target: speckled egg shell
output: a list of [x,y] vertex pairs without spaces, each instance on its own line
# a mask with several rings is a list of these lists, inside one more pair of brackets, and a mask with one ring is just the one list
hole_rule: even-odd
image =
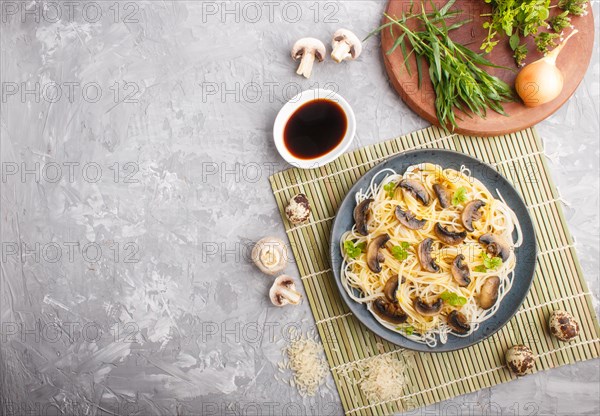
[[549,324],[550,332],[557,338],[562,341],[570,341],[579,335],[579,325],[576,319],[569,313],[563,310],[557,310],[552,313],[549,320]]
[[507,366],[515,375],[520,376],[524,375],[530,372],[534,366],[535,360],[533,353],[530,348],[524,345],[517,345],[512,347],[506,352],[505,357]]

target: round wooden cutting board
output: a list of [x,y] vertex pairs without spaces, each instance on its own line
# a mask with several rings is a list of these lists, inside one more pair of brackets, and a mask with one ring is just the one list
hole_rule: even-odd
[[[571,38],[559,56],[557,65],[564,75],[564,87],[559,97],[549,103],[533,108],[526,108],[515,93],[516,101],[503,105],[508,117],[489,110],[485,119],[475,116],[470,117],[456,110],[458,124],[457,133],[480,136],[492,136],[510,133],[530,127],[545,119],[561,107],[575,91],[584,76],[591,58],[594,40],[594,26],[591,7],[588,7],[588,15],[571,18],[572,24],[580,31]],[[419,90],[415,56],[412,54],[409,60],[413,75],[408,74],[404,64],[404,58],[400,48],[387,55],[400,31],[395,27],[393,36],[387,28],[381,32],[381,43],[386,68],[393,86],[410,108],[422,117],[434,124],[439,125],[435,112],[434,102],[435,96],[426,65],[423,60],[423,83]],[[459,1],[451,8],[462,10],[462,14],[450,21],[454,22],[471,18],[472,21],[451,32],[451,37],[454,41],[462,44],[479,53],[481,44],[487,33],[482,25],[486,18],[480,15],[491,12],[491,6],[482,0],[475,1],[469,0]],[[516,71],[492,68],[485,68],[489,73],[498,77],[513,87],[518,69],[513,58],[513,52],[510,48],[507,38],[502,38],[491,53],[485,57],[495,64],[511,68]],[[389,0],[386,14],[397,17],[410,10],[410,0]],[[533,44],[533,40],[529,36],[528,43],[529,51],[526,63],[532,62],[542,57]],[[420,10],[421,1],[414,1],[414,10]],[[435,1],[436,7],[441,8],[446,2]],[[426,9],[431,10],[430,2],[425,1]],[[551,16],[560,12],[554,7]],[[565,29],[565,34],[570,33],[570,29]],[[386,17],[383,22],[388,22]]]

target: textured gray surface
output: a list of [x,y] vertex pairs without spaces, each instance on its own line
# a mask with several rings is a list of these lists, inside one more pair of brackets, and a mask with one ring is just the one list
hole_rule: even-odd
[[[302,400],[293,388],[274,379],[288,325],[310,329],[314,325],[308,305],[278,309],[271,307],[266,294],[272,280],[258,272],[247,260],[251,243],[268,234],[285,237],[268,183],[269,174],[287,167],[272,145],[270,129],[279,107],[299,90],[315,86],[334,88],[354,106],[358,124],[355,148],[427,126],[409,110],[388,85],[376,39],[369,41],[359,61],[337,65],[330,61],[317,65],[309,82],[296,76],[288,52],[296,38],[311,35],[327,41],[335,29],[344,25],[363,35],[377,24],[385,3],[378,1],[241,3],[164,1],[72,3],[2,2],[1,47],[2,114],[0,120],[2,168],[1,199],[2,274],[1,287],[0,392],[2,413],[65,414],[210,414],[338,414],[342,411],[331,379],[316,397]],[[599,59],[597,46],[586,78],[574,97],[556,114],[537,127],[549,154],[553,176],[567,205],[566,214],[589,285],[597,300],[599,287]],[[417,414],[478,414],[496,410],[506,414],[599,414],[599,364],[597,360],[548,371],[413,412]],[[292,263],[287,271],[297,273]]]

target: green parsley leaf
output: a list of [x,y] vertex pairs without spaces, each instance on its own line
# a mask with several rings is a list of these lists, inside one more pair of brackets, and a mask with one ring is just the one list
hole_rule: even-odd
[[360,243],[355,245],[353,241],[347,239],[344,243],[344,249],[347,255],[351,258],[356,258],[364,251],[366,247],[366,243]]
[[482,252],[482,258],[484,265],[485,266],[487,270],[495,270],[499,268],[502,264],[503,263],[501,258],[499,257],[492,257],[488,256],[485,252]]
[[490,257],[486,252],[481,252],[481,257],[483,264],[475,267],[473,271],[484,273],[490,271],[496,270],[501,267],[503,263],[501,257]]
[[461,203],[465,202],[467,198],[466,194],[467,190],[463,187],[459,187],[454,193],[452,197],[452,203],[455,207]]
[[409,254],[407,250],[410,246],[410,244],[406,242],[402,242],[400,246],[394,246],[390,249],[392,254],[397,260],[402,261],[406,260]]
[[468,300],[464,297],[460,296],[453,292],[444,291],[440,296],[445,302],[452,306],[464,306]]
[[410,336],[414,334],[415,328],[411,326],[398,326],[397,325],[396,330],[403,331],[406,335]]
[[388,196],[388,197],[393,198],[395,193],[396,185],[394,182],[389,182],[383,186],[383,188],[386,192]]

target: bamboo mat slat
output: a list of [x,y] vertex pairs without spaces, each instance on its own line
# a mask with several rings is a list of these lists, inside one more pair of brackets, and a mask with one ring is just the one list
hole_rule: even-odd
[[[533,128],[504,136],[485,138],[448,134],[434,126],[348,153],[326,166],[310,170],[291,169],[272,175],[270,180],[322,343],[346,414],[355,416],[378,415],[406,411],[512,380],[514,376],[503,365],[504,350],[517,343],[524,343],[531,347],[537,357],[535,370],[538,371],[598,357],[600,353],[599,328],[590,293],[577,258],[573,240],[566,225],[559,194],[550,177],[541,141]],[[491,164],[516,187],[526,202],[533,220],[539,248],[538,261],[531,290],[520,309],[507,325],[487,340],[463,350],[439,354],[409,352],[378,337],[363,326],[352,314],[339,295],[330,266],[329,251],[331,226],[339,205],[350,188],[365,172],[387,158],[401,152],[419,148],[444,148],[463,152]],[[358,374],[356,366],[382,354],[404,360],[412,359],[405,375],[407,384],[392,401],[371,403],[355,384]],[[566,309],[580,321],[581,335],[570,343],[562,343],[550,335],[547,326],[548,317],[554,309]],[[298,226],[289,224],[283,209],[296,193],[305,193],[311,202],[312,212],[309,223]]]

